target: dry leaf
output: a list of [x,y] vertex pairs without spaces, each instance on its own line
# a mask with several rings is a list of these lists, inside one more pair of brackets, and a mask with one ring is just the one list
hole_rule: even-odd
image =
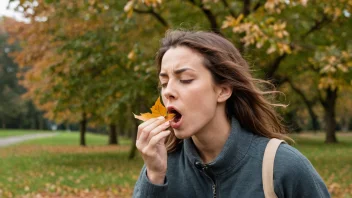
[[134,115],[135,118],[144,121],[146,121],[152,118],[156,118],[162,116],[164,117],[166,121],[172,120],[175,115],[176,114],[168,114],[167,110],[162,104],[159,97],[155,103],[153,107],[152,105],[151,112],[153,113],[143,113],[140,115]]

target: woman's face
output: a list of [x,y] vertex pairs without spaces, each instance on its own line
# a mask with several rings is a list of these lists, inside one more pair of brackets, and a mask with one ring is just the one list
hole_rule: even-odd
[[221,88],[215,85],[210,72],[203,64],[203,56],[187,47],[177,47],[170,49],[164,54],[161,65],[161,69],[159,77],[162,88],[161,92],[164,105],[168,108],[168,111],[176,113],[176,117],[171,122],[171,127],[173,127],[176,137],[182,139],[190,137],[205,129],[215,117],[218,103],[218,98]]

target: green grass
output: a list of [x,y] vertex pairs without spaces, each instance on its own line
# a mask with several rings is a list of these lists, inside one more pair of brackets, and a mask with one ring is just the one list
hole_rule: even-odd
[[294,135],[292,136],[296,142],[294,146],[304,154],[311,162],[315,168],[330,188],[334,188],[333,192],[335,192],[336,197],[352,197],[352,176],[351,172],[352,168],[352,134],[348,134],[338,133],[339,144],[325,144],[324,142],[325,136],[322,132],[318,134],[300,135]]
[[[110,192],[119,189],[115,197],[131,197],[132,190],[143,163],[142,159],[139,157],[131,161],[127,160],[130,140],[126,139],[120,139],[121,146],[106,146],[109,137],[103,135],[87,134],[86,137],[87,147],[82,147],[78,146],[79,140],[79,133],[74,133],[62,132],[54,137],[33,140],[0,149],[0,197],[18,197],[25,195],[32,197],[38,193],[51,196],[62,196],[76,194],[85,191],[90,192],[95,189],[101,192]],[[350,173],[352,158],[352,135],[338,135],[340,142],[339,144],[324,144],[324,134],[310,135],[292,135],[296,142],[294,146],[300,150],[312,163],[324,180],[332,193],[333,197],[347,198],[352,197],[352,174]],[[94,197],[109,197],[107,194]]]
[[18,136],[31,134],[42,133],[50,133],[53,131],[48,131],[32,130],[13,130],[7,129],[9,130],[0,129],[0,138],[3,138],[13,136]]
[[2,173],[0,177],[0,189],[11,192],[12,194],[17,195],[40,191],[50,191],[55,192],[60,188],[62,189],[66,186],[78,189],[95,188],[99,188],[103,189],[107,187],[119,185],[121,186],[132,187],[136,181],[142,163],[140,159],[129,161],[127,159],[127,153],[110,152],[112,153],[84,153],[78,154],[74,153],[62,154],[44,154],[37,156],[15,156],[6,158],[0,165],[0,170]]
[[107,146],[108,137],[103,135],[86,134],[86,147],[78,146],[79,140],[79,134],[63,132],[54,137],[32,140],[0,149],[0,156],[1,160],[0,167],[0,197],[7,197],[25,195],[34,196],[36,192],[55,193],[63,197],[67,193],[74,193],[86,189],[101,189],[105,191],[110,187],[118,186],[122,188],[128,188],[126,197],[131,197],[130,192],[138,176],[143,163],[141,159],[127,160],[130,140],[120,138],[121,146]]
[[[2,138],[14,136],[18,136],[31,134],[44,133],[60,133],[56,136],[45,138],[37,139],[26,141],[20,144],[30,145],[34,144],[39,145],[75,145],[79,144],[79,134],[78,132],[56,131],[49,131],[27,130],[29,131],[21,130],[0,130],[0,138]],[[100,145],[106,145],[108,141],[108,136],[106,135],[99,135],[90,133],[86,133],[86,144],[89,145],[95,146]],[[129,145],[131,141],[125,138],[120,138],[119,141],[120,145]]]
[[[64,145],[78,145],[79,143],[79,133],[77,132],[62,132],[57,136],[55,136],[47,138],[36,139],[25,142],[21,144],[30,145],[34,144],[37,145],[51,145],[55,146]],[[106,145],[108,141],[108,136],[91,134],[92,133],[87,133],[86,136],[86,144],[89,145],[93,146],[102,145]]]

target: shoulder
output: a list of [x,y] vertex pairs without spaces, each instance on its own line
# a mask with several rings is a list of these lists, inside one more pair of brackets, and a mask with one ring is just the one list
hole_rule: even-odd
[[[276,153],[274,163],[274,185],[275,193],[280,197],[330,197],[329,193],[322,179],[308,159],[299,151],[295,148],[285,143],[281,143]],[[265,149],[270,139],[268,138],[255,135],[252,141],[248,154],[251,158],[256,160],[262,165]]]
[[[275,165],[278,165],[279,169],[283,166],[286,168],[293,166],[294,167],[304,167],[308,165],[311,165],[308,159],[299,151],[295,148],[285,143],[281,143],[276,153],[275,160]],[[248,154],[252,157],[257,159],[261,161],[262,163],[265,150],[270,139],[265,137],[258,136],[254,136],[253,140],[250,147]]]
[[279,147],[276,154],[274,162],[274,178],[275,192],[283,197],[289,196],[290,197],[330,197],[328,191],[324,182],[318,173],[308,159],[300,152],[295,148],[287,144],[282,143]]
[[285,143],[282,143],[279,147],[276,154],[274,163],[274,167],[275,173],[279,174],[283,176],[309,176],[313,170],[315,173],[315,170],[309,160],[299,151],[295,148]]
[[261,162],[262,162],[265,149],[270,139],[268,138],[256,135],[254,135],[248,151],[247,154],[248,155],[253,158]]

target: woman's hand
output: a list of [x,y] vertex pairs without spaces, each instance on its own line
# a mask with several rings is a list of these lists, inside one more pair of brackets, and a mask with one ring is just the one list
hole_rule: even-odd
[[150,181],[155,184],[163,184],[165,177],[167,169],[167,152],[166,147],[164,143],[166,137],[170,134],[170,130],[166,130],[170,125],[169,121],[165,122],[165,117],[159,117],[157,118],[153,118],[146,121],[138,126],[138,130],[136,144],[137,149],[141,152],[143,159],[147,169],[147,175]]

